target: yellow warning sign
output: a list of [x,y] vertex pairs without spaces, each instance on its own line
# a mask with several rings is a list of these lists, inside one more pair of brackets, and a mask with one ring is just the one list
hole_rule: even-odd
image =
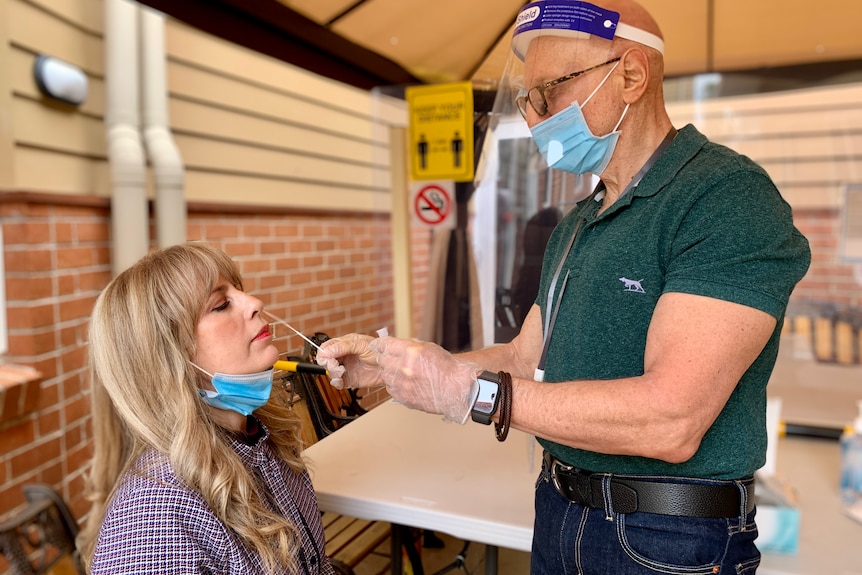
[[471,181],[474,176],[473,123],[473,97],[471,81],[427,86],[408,87],[405,92],[410,111],[409,140],[411,164],[411,175],[413,180],[452,180],[460,182]]

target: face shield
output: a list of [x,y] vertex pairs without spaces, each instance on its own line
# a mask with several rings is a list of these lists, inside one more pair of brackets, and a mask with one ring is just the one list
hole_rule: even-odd
[[[516,19],[511,51],[500,86],[500,110],[493,110],[502,114],[516,112],[522,117],[530,110],[536,113],[535,120],[541,121],[556,111],[570,105],[575,99],[575,87],[579,81],[591,86],[589,91],[579,93],[581,100],[586,100],[591,92],[610,72],[624,51],[613,40],[618,37],[639,43],[663,53],[663,41],[656,35],[620,22],[620,14],[586,2],[574,0],[541,0],[525,5]],[[510,103],[503,102],[507,95]]]
[[[656,35],[620,21],[620,14],[587,2],[572,0],[541,0],[525,5],[516,19],[510,53],[498,90],[491,116],[491,139],[485,145],[494,145],[497,140],[516,138],[532,138],[539,149],[539,156],[535,157],[535,145],[527,153],[531,155],[530,164],[536,171],[550,166],[569,173],[577,179],[575,197],[592,187],[585,174],[599,174],[606,166],[619,133],[618,128],[627,111],[627,106],[610,133],[591,134],[580,110],[604,85],[628,47],[615,39],[623,38],[663,53],[663,41]],[[579,116],[576,121],[582,128],[572,129],[572,116]],[[528,116],[533,127],[529,130],[524,120]],[[567,135],[575,130],[569,139],[560,136],[561,131]]]

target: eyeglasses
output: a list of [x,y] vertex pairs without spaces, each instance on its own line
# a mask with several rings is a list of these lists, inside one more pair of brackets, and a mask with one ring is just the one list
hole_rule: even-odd
[[530,105],[539,116],[544,116],[548,114],[548,105],[545,94],[546,90],[569,80],[573,79],[597,68],[619,61],[622,57],[617,57],[606,62],[591,67],[584,70],[568,74],[540,85],[530,88],[525,96],[520,96],[515,99],[516,104],[522,116],[526,119],[527,115],[527,103],[529,102]]

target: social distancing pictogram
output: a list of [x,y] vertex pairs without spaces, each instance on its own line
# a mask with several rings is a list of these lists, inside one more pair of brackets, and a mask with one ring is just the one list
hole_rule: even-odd
[[471,81],[458,83],[408,87],[406,91],[406,98],[410,107],[409,148],[411,163],[411,179],[420,181],[435,180],[471,181],[474,175],[473,124],[473,102]]

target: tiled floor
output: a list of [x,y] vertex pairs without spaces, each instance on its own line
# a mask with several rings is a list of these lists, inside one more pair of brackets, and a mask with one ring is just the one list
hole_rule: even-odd
[[[485,575],[485,546],[481,544],[471,543],[464,554],[463,567],[457,565],[455,559],[464,549],[464,542],[444,534],[436,534],[444,543],[444,547],[440,549],[423,548],[421,552],[424,575],[443,575],[443,573]],[[390,541],[386,540],[377,550],[354,569],[356,575],[388,575],[390,571]],[[498,554],[498,575],[527,575],[529,571],[529,553],[500,548]]]

